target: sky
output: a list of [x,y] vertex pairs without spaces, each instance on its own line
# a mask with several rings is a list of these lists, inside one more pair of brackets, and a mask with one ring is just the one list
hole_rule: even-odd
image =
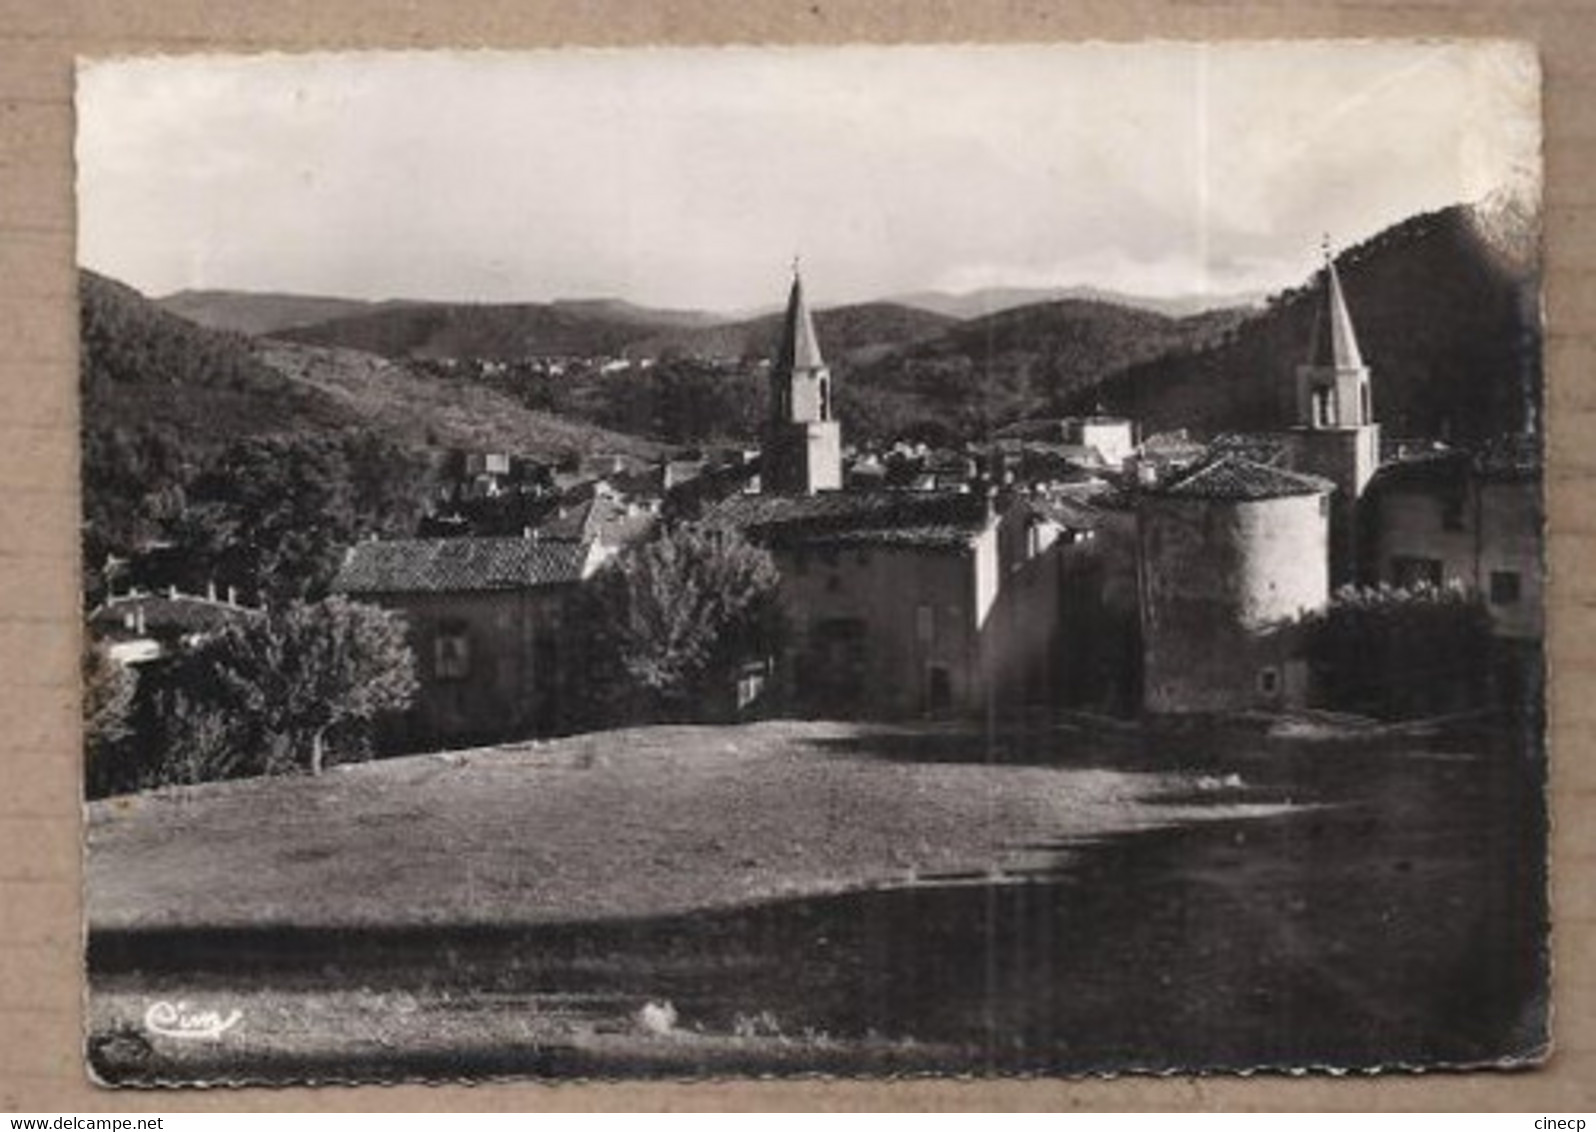
[[811,296],[823,306],[928,290],[1085,285],[1157,297],[1266,291],[1300,283],[1318,261],[1323,236],[1345,247],[1415,213],[1539,184],[1539,74],[1531,50],[1498,42],[1406,42],[771,49],[750,48],[168,57],[80,62],[78,94],[79,262],[157,296],[189,287],[490,302],[614,296],[657,307],[741,310],[779,303],[797,255]]

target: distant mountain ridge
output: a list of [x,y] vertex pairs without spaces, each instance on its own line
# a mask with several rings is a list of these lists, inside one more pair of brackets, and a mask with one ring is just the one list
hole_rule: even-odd
[[1105,303],[1180,318],[1220,309],[1257,306],[1266,298],[1266,292],[1240,292],[1229,294],[1198,294],[1164,297],[1132,294],[1085,286],[1036,288],[995,287],[960,293],[925,291],[893,296],[889,301],[963,320],[982,318],[1020,307],[1074,300]]
[[[556,355],[655,358],[675,353],[734,359],[770,354],[780,329],[779,313],[728,323],[707,312],[649,309],[617,300],[563,300],[536,304],[406,304],[361,311],[315,324],[282,328],[274,335],[312,345],[358,349],[396,359],[462,357],[504,360]],[[829,352],[840,358],[860,350],[880,352],[937,334],[953,321],[943,316],[892,304],[864,304],[818,311],[816,320]]]
[[316,323],[391,306],[412,305],[403,300],[369,301],[337,297],[274,292],[223,290],[183,290],[152,300],[161,308],[206,328],[255,335],[268,334],[291,327]]

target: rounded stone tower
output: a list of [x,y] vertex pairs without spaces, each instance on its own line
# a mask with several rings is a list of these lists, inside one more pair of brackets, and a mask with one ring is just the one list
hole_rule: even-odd
[[1143,491],[1138,504],[1138,575],[1142,626],[1144,708],[1154,713],[1215,712],[1286,706],[1303,702],[1308,678],[1300,623],[1303,615],[1323,608],[1329,597],[1329,497],[1335,485],[1326,480],[1227,455],[1172,483]]

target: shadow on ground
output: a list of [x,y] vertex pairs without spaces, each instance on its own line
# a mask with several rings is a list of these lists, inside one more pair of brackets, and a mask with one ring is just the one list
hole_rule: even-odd
[[[1536,1057],[1546,1042],[1544,818],[1539,763],[1504,754],[1405,758],[1387,753],[1316,764],[1309,774],[1270,769],[1326,805],[1272,820],[1203,824],[1129,835],[1071,851],[1053,873],[842,894],[660,919],[487,929],[455,926],[362,932],[297,928],[93,933],[88,947],[96,990],[230,987],[240,982],[301,990],[356,985],[525,1003],[584,995],[622,1020],[643,1001],[669,1001],[696,1032],[726,1035],[755,1015],[786,1042],[787,1054],[634,1043],[616,1057],[553,1041],[516,1051],[462,1045],[446,1051],[369,1051],[330,1064],[312,1049],[237,1066],[185,1063],[186,1079],[383,1079],[507,1075],[555,1076],[931,1070],[1068,1072],[1467,1065]],[[95,1062],[108,1081],[151,1080],[164,1074],[156,1061],[111,1052]]]

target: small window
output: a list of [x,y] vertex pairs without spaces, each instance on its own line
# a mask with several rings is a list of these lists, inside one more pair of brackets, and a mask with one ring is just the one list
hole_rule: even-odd
[[840,575],[833,574],[827,577],[826,586],[826,590],[833,593],[838,592],[842,589],[843,585]]
[[1257,679],[1258,690],[1262,695],[1272,697],[1278,695],[1280,688],[1280,673],[1275,667],[1265,667],[1259,671]]
[[439,680],[459,680],[467,678],[470,672],[470,644],[466,626],[460,623],[449,623],[440,627],[434,643],[434,675]]
[[934,639],[935,634],[934,611],[932,605],[921,603],[916,610],[916,636],[918,641],[923,644],[930,644]]
[[1512,571],[1493,571],[1490,575],[1490,602],[1494,605],[1509,605],[1518,603],[1521,596],[1521,581],[1519,573]]
[[862,568],[868,567],[870,559],[869,552],[861,549],[855,552],[855,566]]
[[1465,529],[1464,516],[1464,500],[1461,493],[1449,493],[1441,501],[1441,519],[1442,529],[1448,531],[1461,531]]

